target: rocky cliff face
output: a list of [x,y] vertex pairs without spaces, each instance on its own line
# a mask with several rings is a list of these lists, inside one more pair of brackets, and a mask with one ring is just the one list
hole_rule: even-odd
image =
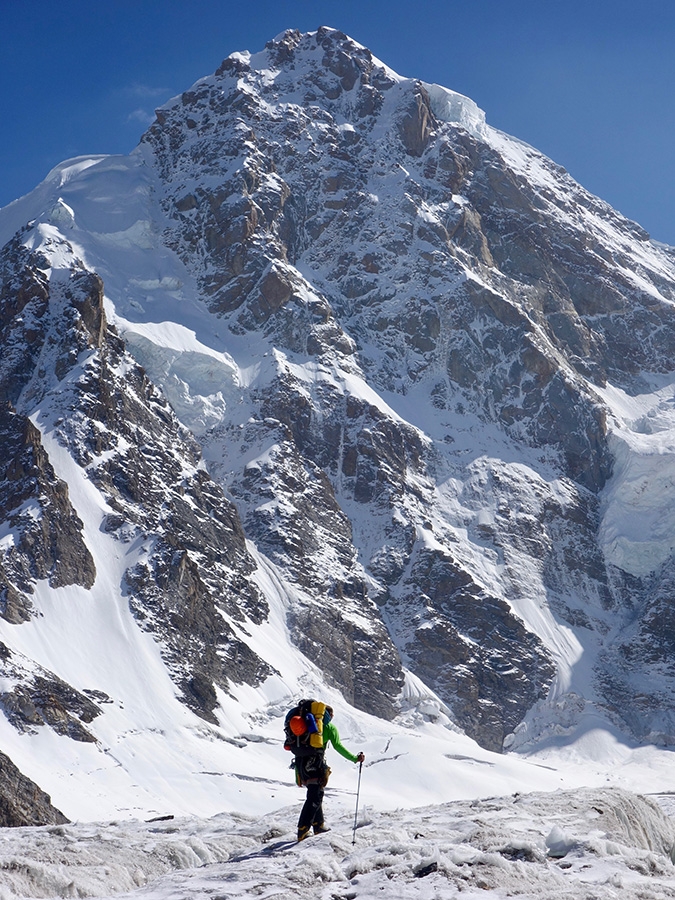
[[0,753],[0,827],[16,827],[66,824],[69,820],[51,804],[50,797],[29,779],[25,777],[5,754]]
[[[165,400],[125,351],[122,340],[106,324],[101,279],[78,264],[69,245],[59,247],[69,266],[55,274],[46,257],[28,253],[17,239],[5,255],[6,328],[14,352],[3,358],[2,394],[7,398],[1,419],[5,449],[3,500],[6,524],[17,537],[7,542],[3,565],[4,617],[14,624],[31,618],[30,597],[37,581],[46,578],[53,589],[74,584],[91,589],[98,575],[83,534],[83,524],[69,502],[68,486],[56,476],[40,438],[40,431],[21,410],[40,409],[41,427],[49,429],[57,446],[69,453],[89,483],[96,488],[108,508],[99,527],[122,545],[137,544],[137,550],[119,585],[140,626],[154,635],[185,702],[205,719],[214,720],[215,684],[226,690],[230,680],[257,685],[271,670],[234,633],[231,621],[259,623],[266,615],[267,603],[247,577],[255,567],[246,550],[242,527],[236,510],[204,470],[199,469],[199,451],[192,437],[180,426]],[[55,675],[18,678],[18,685],[1,700],[11,721],[57,726],[34,696],[50,690],[62,705],[64,689]],[[89,722],[100,711],[83,696],[84,711],[78,710],[79,718]],[[12,292],[13,276],[22,283],[16,294]],[[11,667],[7,650],[6,675]]]
[[[657,711],[675,689],[669,658],[671,639],[659,624],[670,610],[669,564],[639,576],[608,561],[600,535],[608,486],[614,475],[612,391],[636,397],[671,379],[675,364],[675,257],[529,147],[490,128],[472,101],[437,86],[401,78],[344,34],[325,27],[312,35],[288,31],[258,54],[234,53],[214,73],[161,109],[133,156],[56,172],[50,203],[2,250],[0,424],[7,447],[0,500],[6,533],[0,572],[5,620],[29,621],[33,584],[91,586],[98,574],[84,526],[41,443],[43,434],[75,463],[103,506],[98,527],[126,550],[116,587],[141,627],[156,640],[181,699],[203,719],[218,723],[218,692],[283,675],[254,637],[272,622],[269,602],[260,586],[260,559],[284,588],[285,623],[295,646],[353,706],[390,720],[406,708],[406,672],[414,673],[436,694],[455,723],[491,750],[536,741],[548,713],[579,697],[636,735],[672,738],[672,724]],[[590,684],[574,668],[584,652],[593,659]],[[659,672],[659,691],[644,692],[645,671]]]

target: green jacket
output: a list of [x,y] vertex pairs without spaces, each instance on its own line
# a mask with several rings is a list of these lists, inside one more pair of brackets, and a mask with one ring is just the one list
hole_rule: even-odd
[[339,754],[353,763],[357,762],[357,756],[353,754],[345,748],[341,741],[337,728],[332,721],[323,726],[324,749],[330,743]]

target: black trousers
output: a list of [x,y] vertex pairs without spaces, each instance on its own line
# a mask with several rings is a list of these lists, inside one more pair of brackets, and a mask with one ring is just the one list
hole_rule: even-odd
[[324,818],[322,804],[324,793],[323,787],[317,783],[312,784],[307,784],[307,794],[305,802],[302,808],[298,822],[298,830],[312,826],[323,826],[324,822]]
[[322,753],[296,759],[296,766],[299,783],[307,787],[307,796],[301,811],[298,823],[298,829],[314,826],[322,826],[324,822],[322,803],[324,795],[324,788],[327,778],[326,766]]

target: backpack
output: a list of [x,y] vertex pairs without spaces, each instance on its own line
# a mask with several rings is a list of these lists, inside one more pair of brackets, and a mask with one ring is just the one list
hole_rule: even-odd
[[322,753],[324,748],[323,734],[324,716],[326,709],[326,704],[310,699],[303,699],[296,706],[289,710],[285,718],[284,725],[285,738],[283,747],[297,756],[308,756]]

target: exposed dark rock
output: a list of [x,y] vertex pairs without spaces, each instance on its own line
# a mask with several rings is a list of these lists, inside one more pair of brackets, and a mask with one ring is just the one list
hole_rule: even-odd
[[[214,722],[215,684],[226,691],[231,681],[257,684],[271,671],[234,633],[229,620],[260,623],[267,615],[267,603],[247,577],[254,569],[236,510],[205,471],[199,469],[199,447],[178,423],[168,404],[139,367],[125,355],[124,345],[105,322],[102,281],[97,275],[74,266],[67,281],[58,280],[50,293],[39,266],[48,264],[12,245],[5,260],[2,310],[8,325],[33,303],[50,304],[37,310],[51,328],[36,335],[33,349],[4,359],[5,395],[20,399],[12,384],[24,384],[21,402],[38,399],[49,389],[50,378],[61,382],[62,417],[52,426],[61,444],[68,448],[115,512],[106,518],[106,532],[126,542],[131,535],[152,547],[145,561],[127,573],[126,584],[131,608],[141,625],[152,632],[187,703],[201,715]],[[75,584],[90,589],[96,576],[92,557],[83,540],[82,523],[70,505],[67,486],[56,475],[43,448],[39,429],[6,402],[0,410],[0,427],[5,453],[0,470],[0,514],[18,536],[0,559],[0,595],[3,616],[15,624],[31,616],[30,596],[36,579],[48,579],[52,588]],[[46,724],[77,740],[94,740],[80,722],[88,721],[79,706],[71,716],[74,701],[66,684],[53,691],[24,674],[20,684],[3,696],[3,709],[16,726]],[[75,365],[83,367],[78,379],[65,379]],[[29,369],[39,350],[40,368]],[[10,362],[29,371],[11,369]],[[13,276],[12,264],[21,267]]]
[[[339,689],[347,701],[357,708],[385,719],[392,719],[397,711],[394,701],[403,687],[403,679],[399,656],[391,644],[390,637],[381,623],[375,623],[366,630],[360,627],[351,615],[340,613],[340,603],[315,602],[290,613],[289,622],[296,646],[325,673],[328,682]],[[364,598],[363,614],[369,618],[374,616]],[[347,610],[354,605],[345,603]]]
[[0,400],[15,404],[23,388],[31,377],[35,363],[41,351],[45,328],[48,322],[49,288],[45,270],[50,266],[42,256],[30,253],[23,245],[21,235],[17,235],[4,249],[0,263],[0,344],[2,351],[0,358]]
[[[247,577],[254,569],[236,510],[206,473],[196,468],[200,451],[138,366],[127,366],[123,382],[114,369],[122,361],[115,346],[77,384],[89,415],[72,417],[66,433],[68,442],[89,447],[88,474],[118,514],[118,519],[108,519],[108,531],[124,540],[129,528],[153,547],[146,560],[125,573],[130,606],[141,627],[151,632],[160,645],[166,662],[188,705],[209,721],[215,721],[214,684],[227,691],[230,681],[258,685],[272,670],[235,636],[229,621],[260,623],[267,615],[267,603]],[[99,446],[100,425],[112,439],[104,448]]]
[[73,306],[81,315],[82,321],[90,336],[90,346],[100,348],[107,329],[103,300],[104,291],[102,279],[94,272],[85,271],[74,273],[67,291],[66,296]]
[[38,677],[30,684],[26,684],[0,695],[0,705],[7,718],[20,731],[35,731],[35,728],[47,724],[58,734],[81,742],[92,743],[97,740],[81,723],[90,721],[101,712],[93,703],[60,680],[53,677],[50,681]]
[[37,728],[47,725],[60,735],[67,736],[77,741],[92,743],[96,740],[85,726],[93,721],[101,712],[100,708],[88,697],[73,688],[53,673],[38,666],[0,643],[0,658],[4,677],[16,684],[0,695],[0,707],[10,722],[21,732],[35,733]]
[[15,624],[30,616],[30,595],[36,580],[47,578],[52,587],[77,584],[90,588],[96,576],[93,559],[83,540],[82,523],[70,504],[67,485],[56,476],[42,445],[39,431],[27,418],[17,413],[6,403],[0,407],[0,433],[3,446],[3,456],[0,462],[0,515],[15,531],[18,539],[0,556],[0,586],[3,617]]
[[409,109],[401,123],[400,134],[407,154],[416,157],[421,157],[428,144],[434,125],[434,118],[430,105],[428,93],[421,83],[418,83]]
[[51,804],[51,798],[32,781],[22,774],[7,755],[0,753],[0,828],[67,824],[69,820]]
[[[373,714],[391,718],[395,715],[394,699],[402,688],[402,672],[399,658],[375,605],[369,597],[365,574],[358,564],[350,523],[338,504],[330,481],[324,472],[299,451],[310,433],[309,422],[303,422],[301,406],[293,404],[300,399],[289,390],[286,405],[279,403],[275,411],[295,426],[293,430],[278,420],[267,417],[263,422],[250,425],[247,433],[242,436],[249,450],[253,442],[267,443],[276,436],[278,443],[266,461],[249,465],[231,487],[245,514],[245,528],[272,561],[285,568],[292,559],[289,577],[306,591],[289,614],[288,623],[296,645],[323,670],[330,682],[341,689],[347,699],[355,705]],[[360,623],[369,622],[367,629]]]
[[418,676],[431,685],[452,710],[457,723],[481,745],[500,752],[504,738],[515,728],[532,704],[546,695],[555,671],[552,659],[539,639],[527,630],[503,600],[490,595],[447,555],[422,549],[416,556],[410,570],[388,607],[403,624],[403,632],[412,635],[403,646],[404,658]]

